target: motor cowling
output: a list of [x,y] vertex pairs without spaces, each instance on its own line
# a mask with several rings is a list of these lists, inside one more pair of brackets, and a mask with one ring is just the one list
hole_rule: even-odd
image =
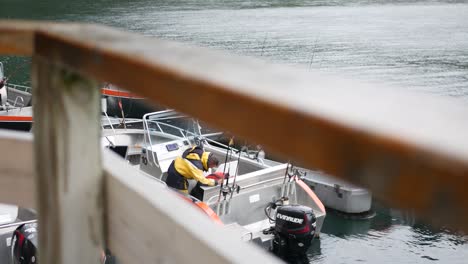
[[37,244],[38,240],[37,235],[37,223],[29,223],[21,225],[14,231],[12,239],[12,259],[14,264],[32,264],[37,263]]
[[272,248],[274,253],[282,257],[297,255],[304,255],[311,245],[315,233],[316,223],[316,218],[313,211],[310,207],[299,205],[285,205],[277,208],[274,232],[273,246]]

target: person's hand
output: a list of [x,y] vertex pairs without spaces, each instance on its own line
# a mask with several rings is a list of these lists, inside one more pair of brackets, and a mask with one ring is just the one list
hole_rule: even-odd
[[223,183],[223,179],[213,179],[214,181],[214,186],[217,186],[222,184]]
[[221,172],[217,172],[212,174],[211,174],[206,177],[207,178],[217,180],[226,178],[225,177],[225,175]]

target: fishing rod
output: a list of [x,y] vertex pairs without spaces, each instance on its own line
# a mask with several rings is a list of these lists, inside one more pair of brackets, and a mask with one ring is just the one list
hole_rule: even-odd
[[[230,146],[234,145],[234,142],[232,137],[229,143],[230,155],[229,160],[231,160],[233,152],[234,152],[233,148]],[[231,162],[229,162],[228,168],[227,170],[227,174],[226,185],[229,189],[229,182],[230,174],[229,176],[230,170]],[[226,199],[226,197],[223,198]],[[225,167],[226,169],[226,166]]]
[[283,182],[283,184],[285,184],[287,176],[289,176],[288,172],[289,172],[290,165],[292,165],[290,161],[288,161],[284,177]]
[[291,162],[289,161],[288,160],[287,166],[286,168],[284,177],[283,182],[281,189],[281,197],[284,197],[285,188],[286,184],[286,179],[289,178],[288,181],[288,183],[291,178],[291,175],[289,174],[289,170],[292,170],[293,166]]
[[245,146],[240,149],[238,154],[237,165],[233,181],[231,189],[230,197],[229,200],[231,200],[235,189],[237,189],[237,192],[239,192],[239,188],[236,188],[236,181],[238,173],[240,163],[240,159],[242,151],[243,150],[246,148]]
[[263,42],[261,50],[261,54],[260,57],[264,56],[263,55],[265,44],[267,37],[268,34],[266,34]]
[[121,111],[122,119],[124,127],[124,129],[127,129],[126,124],[124,112],[121,98],[118,98],[118,105]]
[[[227,193],[224,189],[224,177],[223,180],[221,182],[219,194],[217,204],[218,204],[217,208],[217,212],[219,215],[219,208],[220,204],[221,196],[222,193],[225,198]],[[231,150],[231,146],[233,143],[233,139],[231,136],[231,138],[228,145],[228,149],[226,152],[225,161],[223,171],[223,175],[226,176],[226,170],[227,166],[226,165],[228,160],[229,154],[229,153]],[[227,183],[229,179],[229,177],[228,176]]]
[[315,40],[315,41],[312,53],[311,59],[309,65],[309,72],[311,69],[314,58],[316,49],[319,36],[319,34],[316,39]]

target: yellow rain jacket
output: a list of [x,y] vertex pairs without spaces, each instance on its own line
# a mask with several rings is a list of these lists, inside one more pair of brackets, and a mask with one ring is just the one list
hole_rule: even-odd
[[166,181],[168,186],[179,190],[186,193],[188,192],[188,179],[193,179],[203,184],[211,186],[216,186],[216,181],[212,179],[206,179],[203,172],[208,170],[208,159],[211,152],[206,152],[200,147],[196,146],[186,150],[181,157],[177,157],[171,164],[168,169],[168,175]]

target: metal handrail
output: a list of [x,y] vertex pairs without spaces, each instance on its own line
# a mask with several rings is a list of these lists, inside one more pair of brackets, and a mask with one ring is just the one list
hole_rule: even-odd
[[[156,112],[145,114],[143,117],[145,135],[144,141],[145,145],[153,146],[151,138],[151,131],[150,127],[148,123],[155,124],[161,133],[176,136],[163,130],[163,126],[170,128],[175,129],[180,132],[182,139],[188,139],[187,134],[191,134],[195,136],[199,136],[194,133],[185,129],[158,121],[159,120],[167,120],[181,118],[185,117],[184,115],[170,116],[171,114],[175,113],[173,110],[169,109],[168,110],[164,110]],[[153,151],[151,154],[154,164],[157,165],[156,158]],[[158,115],[162,117],[155,117],[153,116],[158,116]]]
[[3,225],[0,226],[0,229],[16,226],[22,225],[23,224],[27,224],[37,222],[36,218],[35,220],[31,220],[16,222]]
[[[145,145],[150,146],[154,145],[151,139],[151,131],[150,127],[148,123],[155,124],[159,130],[163,134],[168,134],[174,136],[176,136],[163,130],[163,127],[167,127],[170,128],[175,129],[180,132],[182,139],[188,139],[188,135],[192,135],[195,137],[202,137],[202,136],[185,129],[172,125],[162,122],[157,121],[160,120],[166,120],[182,118],[187,117],[175,112],[174,110],[168,109],[169,110],[164,110],[156,112],[145,114],[143,117],[145,136],[144,141]],[[156,158],[152,150],[151,154],[154,164],[157,165]]]
[[13,106],[16,107],[16,105],[19,98],[22,102],[21,107],[21,108],[24,107],[24,100],[21,96],[17,96],[15,99]]
[[186,136],[183,132],[191,134],[196,135],[196,134],[192,132],[182,128],[180,128],[176,126],[168,124],[162,122],[151,120],[149,122],[157,125],[160,131],[158,131],[164,134],[168,134],[173,135],[170,133],[166,132],[162,129],[161,125],[170,128],[178,130],[181,134],[183,138],[186,138]]
[[13,89],[28,93],[31,93],[32,88],[28,86],[20,85],[15,84],[7,83],[7,88]]
[[[256,182],[248,185],[242,186],[243,191],[244,190],[255,186],[261,185],[272,182],[276,181],[281,180],[285,177],[281,176],[279,177],[278,177],[266,180],[260,182]],[[209,204],[215,200],[218,199],[218,196],[213,196],[209,198],[207,202]]]
[[[171,128],[179,130],[181,133],[183,138],[187,138],[187,135],[184,135],[184,132],[192,136],[196,136],[200,137],[208,142],[210,142],[218,145],[224,148],[230,148],[235,151],[238,152],[239,150],[217,141],[207,138],[209,136],[218,135],[222,134],[222,132],[218,132],[205,134],[197,134],[191,131],[172,125],[165,123],[157,121],[160,120],[166,120],[180,118],[185,117],[187,117],[183,115],[179,115],[172,117],[174,118],[165,117],[161,119],[151,119],[145,116],[151,116],[157,113],[173,111],[174,110],[165,110],[157,112],[153,113],[149,113],[147,114],[143,117],[144,121],[144,122],[147,126],[147,130],[149,130],[149,126],[147,125],[148,121],[152,123],[157,125],[161,133],[166,134],[170,134],[166,132],[162,129],[161,125]],[[150,144],[152,145],[151,141]]]
[[[113,132],[113,133],[115,137],[116,133],[113,125],[107,113],[107,112],[104,111],[104,115],[105,115],[109,123],[109,125],[111,128]],[[104,125],[102,125],[103,129],[104,129]],[[100,123],[102,124],[102,122]]]
[[[144,141],[145,145],[148,146],[147,141],[147,140],[149,141],[149,145],[151,146],[153,145],[152,143],[151,136],[149,131],[149,127],[147,122],[147,118],[148,114],[145,114],[143,117],[143,128],[146,133],[145,132]],[[156,157],[155,159],[154,153],[155,152],[151,151],[152,158],[153,160],[153,164],[154,164],[159,167],[158,163],[156,161]],[[148,156],[148,154],[146,151],[146,155]]]

